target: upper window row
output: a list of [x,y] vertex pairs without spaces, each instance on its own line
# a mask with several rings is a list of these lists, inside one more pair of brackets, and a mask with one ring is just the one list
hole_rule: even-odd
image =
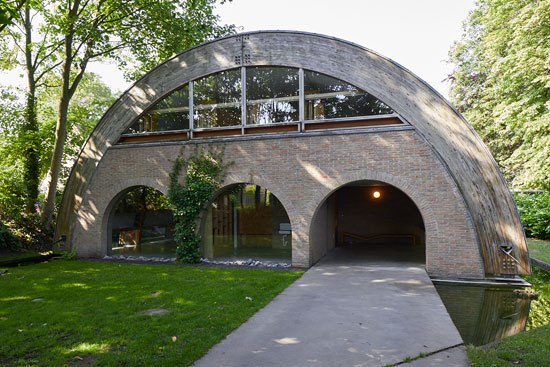
[[[127,130],[126,134],[138,133],[235,126],[248,125],[294,122],[300,121],[300,70],[295,68],[279,67],[250,67],[225,71],[207,76],[185,85],[160,101],[144,114]],[[303,112],[304,120],[319,120],[389,114],[393,113],[391,108],[373,96],[354,86],[342,81],[320,73],[303,70]]]

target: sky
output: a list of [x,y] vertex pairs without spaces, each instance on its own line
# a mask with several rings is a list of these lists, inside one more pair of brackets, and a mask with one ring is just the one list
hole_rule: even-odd
[[[223,24],[234,24],[239,27],[239,31],[272,30],[296,30],[324,34],[359,44],[395,61],[423,79],[447,99],[449,84],[443,81],[452,70],[452,66],[445,62],[450,48],[455,40],[459,40],[462,33],[462,23],[475,5],[475,0],[291,0],[234,0],[217,6],[217,11]],[[123,91],[129,87],[131,83],[126,82],[114,64],[91,63],[89,70],[100,74],[104,82],[114,90]],[[13,73],[9,76],[2,76],[3,80],[24,86],[24,79],[18,79],[18,73]]]

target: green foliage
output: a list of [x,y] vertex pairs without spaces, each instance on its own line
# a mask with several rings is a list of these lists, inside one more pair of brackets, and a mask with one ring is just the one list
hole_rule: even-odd
[[[46,263],[8,269],[8,273],[1,276],[0,309],[0,366],[66,366],[88,365],[77,360],[76,355],[97,366],[130,366],[134,367],[189,366],[271,300],[302,274],[303,272],[194,267],[188,266],[142,265],[73,261],[51,261]],[[164,308],[170,312],[166,315],[145,315],[144,311],[153,308]]]
[[454,64],[454,70],[449,78],[452,82],[450,97],[452,101],[470,122],[489,147],[509,183],[516,188],[550,188],[550,120],[550,62],[548,56],[550,52],[550,1],[500,0],[479,0],[476,7],[464,24],[464,32],[461,40],[451,48],[449,61]]
[[531,237],[541,239],[550,239],[550,192],[545,192],[543,193],[515,193],[513,194],[523,225],[527,237]]
[[[38,94],[38,118],[40,122],[37,133],[29,133],[25,128],[24,107],[14,89],[0,87],[0,165],[0,213],[12,234],[18,237],[23,245],[35,249],[41,249],[49,243],[50,233],[42,229],[35,213],[26,213],[24,209],[27,196],[25,172],[25,153],[29,146],[36,144],[32,141],[38,141],[39,148],[43,153],[39,161],[39,178],[45,177],[49,168],[55,135],[56,113],[56,103],[60,93],[52,89],[42,89]],[[68,122],[69,130],[61,174],[61,183],[65,182],[72,164],[85,140],[101,116],[112,103],[115,98],[109,88],[103,84],[97,75],[90,73],[83,76],[82,89],[77,91],[69,107]],[[51,78],[50,82],[55,85],[59,79]]]
[[51,249],[51,239],[52,233],[41,226],[38,214],[34,213],[29,214],[23,213],[19,216],[15,218],[10,218],[0,213],[0,221],[5,228],[10,232],[11,236],[17,238],[19,245],[16,245],[16,249],[22,248],[38,252],[42,252],[42,251]]
[[[85,141],[106,110],[114,103],[116,96],[97,74],[89,72],[83,75],[82,80],[69,105],[67,117],[67,137],[63,156],[58,190],[62,191],[71,169],[74,161],[78,155]],[[40,177],[43,177],[49,172],[54,143],[60,93],[59,88],[45,88],[40,90],[37,97],[38,107],[38,118],[40,122],[40,149],[43,153],[40,162]],[[46,81],[51,85],[59,85],[60,81],[59,76],[52,76]]]
[[550,273],[539,268],[533,267],[531,276],[526,276],[525,279],[533,285],[533,290],[537,292],[539,296],[538,300],[532,300],[528,320],[527,329],[531,329],[550,324]]
[[[200,263],[200,255],[199,250],[201,239],[200,234],[196,233],[197,221],[206,204],[211,200],[214,193],[221,185],[227,168],[230,164],[223,164],[224,149],[218,150],[210,146],[207,151],[195,144],[195,151],[187,160],[183,156],[186,146],[182,147],[180,154],[174,162],[173,170],[170,175],[170,185],[168,195],[168,199],[172,208],[176,224],[174,238],[178,245],[176,252],[176,258],[178,262],[187,263]],[[185,183],[183,186],[179,181],[181,172],[185,172]]]
[[12,232],[8,226],[4,224],[0,217],[0,250],[2,249],[13,250],[17,250],[21,249],[21,243],[18,238]]
[[71,250],[73,251],[62,251],[62,257],[65,261],[66,260],[72,261],[77,260],[77,251],[75,250]]
[[[16,1],[0,0],[0,25],[5,25],[12,24],[12,18],[16,16],[17,12],[18,4],[22,2],[22,0]],[[4,28],[0,28],[0,32],[1,30]]]

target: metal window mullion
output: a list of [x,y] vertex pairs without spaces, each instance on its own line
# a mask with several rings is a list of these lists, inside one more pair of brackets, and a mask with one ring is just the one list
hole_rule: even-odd
[[246,123],[247,114],[246,103],[246,69],[243,65],[243,67],[241,67],[241,110],[242,108],[241,115],[242,120],[241,127],[241,135],[244,135],[244,127]]
[[303,132],[304,131],[305,107],[305,103],[304,82],[304,70],[300,67],[298,71],[299,75],[299,114],[300,128],[299,130]]
[[194,85],[193,81],[189,82],[189,139],[193,138],[194,123],[194,119],[193,114],[194,114],[193,101],[193,83]]

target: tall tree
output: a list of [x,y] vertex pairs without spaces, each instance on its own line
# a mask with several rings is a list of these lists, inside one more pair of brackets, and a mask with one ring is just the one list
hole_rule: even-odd
[[18,3],[17,8],[12,11],[11,26],[3,36],[9,42],[3,43],[2,52],[0,56],[0,63],[4,69],[21,66],[25,69],[27,83],[24,122],[18,131],[21,140],[26,141],[26,148],[22,153],[24,195],[25,210],[29,213],[35,210],[34,206],[38,201],[39,167],[40,155],[40,138],[38,134],[39,130],[37,116],[36,95],[39,88],[44,86],[43,81],[60,63],[55,57],[61,45],[58,38],[52,37],[54,25],[48,24],[38,26],[34,20],[35,16],[44,12],[46,8],[51,4],[47,1],[28,1]]
[[450,52],[450,61],[455,65],[451,78],[450,98],[469,121],[488,145],[509,183],[516,188],[550,188],[550,92],[550,0],[478,0],[475,9],[465,22],[462,39],[454,44]]
[[126,74],[134,77],[155,64],[179,51],[196,44],[234,31],[234,26],[217,26],[218,17],[212,13],[217,0],[130,0],[122,2],[115,0],[66,0],[60,5],[52,8],[51,12],[44,12],[45,23],[58,25],[57,31],[63,38],[63,45],[61,73],[61,92],[59,102],[54,146],[50,168],[51,176],[41,218],[44,224],[49,224],[53,210],[63,152],[67,134],[67,113],[69,104],[90,61],[99,59],[114,58],[123,64],[128,58],[138,64],[132,72]]
[[[115,96],[107,85],[105,85],[96,73],[86,72],[83,76],[82,80],[69,105],[67,120],[67,139],[65,144],[60,172],[60,187],[64,185],[74,161],[86,139],[101,117],[115,100]],[[44,88],[37,95],[38,108],[37,115],[40,122],[40,133],[41,141],[40,148],[43,153],[40,168],[40,177],[49,178],[49,172],[55,137],[54,133],[57,121],[58,103],[60,95],[60,88]],[[48,79],[48,85],[59,85],[60,77],[56,75]],[[45,183],[43,178],[42,183]]]

